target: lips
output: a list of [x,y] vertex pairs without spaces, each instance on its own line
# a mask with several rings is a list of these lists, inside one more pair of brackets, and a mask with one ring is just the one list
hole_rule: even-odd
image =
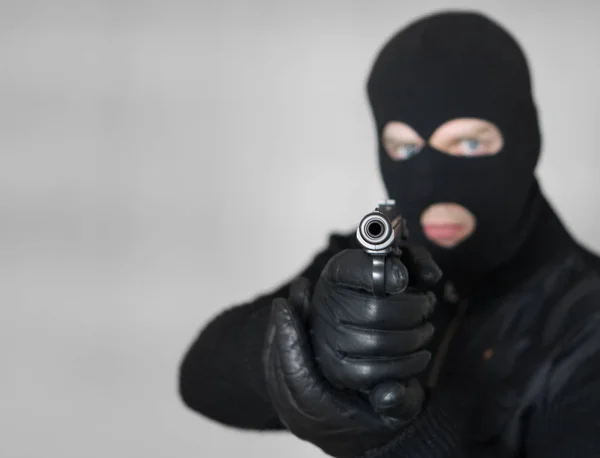
[[438,240],[453,240],[457,238],[461,233],[463,229],[463,225],[459,224],[450,224],[447,223],[443,224],[428,224],[424,225],[423,229],[426,236],[431,239]]

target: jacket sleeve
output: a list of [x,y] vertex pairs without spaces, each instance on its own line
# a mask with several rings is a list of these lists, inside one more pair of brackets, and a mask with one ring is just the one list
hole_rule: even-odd
[[[256,430],[271,430],[284,429],[271,405],[266,390],[262,364],[262,349],[272,300],[277,297],[287,296],[291,281],[268,293],[260,295],[250,302],[230,307],[211,320],[199,334],[186,353],[179,367],[179,394],[185,405],[194,411],[212,420],[231,427]],[[328,247],[314,256],[311,263],[297,276],[305,276],[314,285],[326,264],[333,255],[353,245],[351,235],[332,234],[329,238]]]
[[544,395],[532,413],[526,447],[528,458],[585,458],[600,457],[600,306],[596,312],[585,316],[585,325],[577,334],[573,335],[566,349],[562,352],[548,380]]

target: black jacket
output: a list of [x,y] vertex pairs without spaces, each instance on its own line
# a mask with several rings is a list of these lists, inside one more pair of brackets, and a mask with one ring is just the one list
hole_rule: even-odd
[[[600,259],[576,243],[569,235],[550,206],[546,205],[543,216],[527,242],[511,262],[486,276],[466,297],[457,296],[448,282],[441,282],[438,303],[433,321],[438,331],[432,344],[437,346],[447,333],[451,337],[434,356],[431,371],[436,387],[457,380],[465,387],[463,395],[471,407],[473,447],[452,456],[476,457],[579,458],[600,457],[600,275]],[[185,404],[195,411],[220,423],[238,428],[258,430],[284,429],[270,405],[265,386],[260,356],[271,300],[287,294],[289,283],[248,303],[230,308],[212,320],[202,331],[185,356],[180,369],[180,393]],[[358,247],[353,234],[331,235],[327,248],[319,253],[301,273],[315,283],[328,260],[341,250]]]

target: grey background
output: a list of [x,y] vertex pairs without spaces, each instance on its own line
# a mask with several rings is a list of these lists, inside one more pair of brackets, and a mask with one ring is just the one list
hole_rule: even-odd
[[56,1],[4,0],[0,4],[0,364],[0,456],[8,458],[185,457],[322,457],[315,448],[284,434],[262,435],[233,431],[207,421],[184,408],[177,396],[177,368],[182,354],[205,321],[225,307],[248,298],[287,279],[308,261],[332,230],[347,230],[384,195],[376,167],[374,134],[364,92],[364,80],[375,53],[386,38],[407,21],[438,8],[478,6],[513,30],[530,55],[544,136],[543,160],[539,170],[543,186],[574,234],[593,249],[600,249],[597,170],[600,165],[597,143],[600,28],[596,25],[600,5],[592,2],[502,1],[303,1]]

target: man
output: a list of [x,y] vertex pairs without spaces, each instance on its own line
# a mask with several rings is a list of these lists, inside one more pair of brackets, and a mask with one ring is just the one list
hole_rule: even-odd
[[453,12],[430,15],[409,25],[391,38],[378,55],[368,80],[368,92],[378,134],[381,172],[389,194],[408,221],[411,244],[400,258],[387,261],[386,297],[374,297],[369,257],[360,250],[352,234],[331,236],[329,244],[299,276],[299,280],[222,313],[205,328],[187,354],[181,368],[181,395],[187,406],[216,421],[239,428],[270,430],[285,428],[335,457],[468,457],[587,458],[600,456],[600,279],[597,275],[598,258],[574,242],[541,192],[534,174],[540,148],[540,136],[526,59],[515,40],[499,25],[477,13]]

